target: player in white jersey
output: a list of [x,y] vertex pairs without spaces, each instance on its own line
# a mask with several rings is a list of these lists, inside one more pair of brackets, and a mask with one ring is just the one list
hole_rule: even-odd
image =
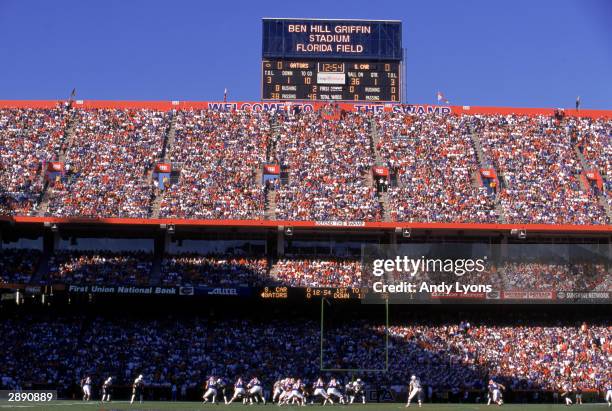
[[275,381],[273,388],[272,399],[272,403],[276,403],[281,395],[283,391],[282,386],[282,380],[278,379],[280,380]]
[[241,378],[238,378],[234,385],[234,393],[228,404],[230,404],[235,400],[239,398],[241,398],[243,402],[243,404],[246,404],[247,396],[247,392],[245,388],[244,384]]
[[418,405],[420,407],[422,407],[422,386],[420,380],[414,375],[412,375],[411,378],[408,389],[408,398],[407,402],[406,407],[409,407],[413,398],[417,397]]
[[279,405],[283,405],[288,403],[290,395],[291,395],[292,388],[295,382],[296,381],[292,378],[286,378],[282,380],[281,381],[281,389],[282,391],[280,395],[279,394],[278,403]]
[[605,399],[608,405],[608,407],[612,407],[612,385],[610,382],[607,387]]
[[260,398],[265,406],[266,401],[263,392],[262,384],[257,377],[253,377],[247,386],[249,395],[249,400],[252,405],[253,401],[253,397],[258,403]]
[[573,401],[571,399],[572,391],[572,385],[569,383],[567,383],[563,386],[561,396],[565,398],[565,406],[569,406],[573,405]]
[[303,393],[304,387],[300,378],[292,384],[290,393],[285,400],[287,404],[290,400],[294,405],[296,402],[300,405],[305,405],[305,399]]
[[503,404],[502,394],[501,390],[505,390],[505,386],[501,384],[495,382],[491,378],[488,385],[489,396],[488,405],[490,405],[491,401],[500,406]]
[[333,402],[329,395],[326,392],[325,387],[325,383],[324,383],[322,378],[319,377],[315,383],[313,385],[313,399],[311,400],[311,404],[313,403],[314,399],[314,397],[323,397],[324,401],[323,400],[323,405],[325,405],[329,401],[332,406]]
[[89,401],[91,398],[91,378],[87,375],[81,380],[81,384],[83,393],[83,401]]
[[132,386],[132,394],[130,402],[130,404],[133,404],[134,400],[138,397],[141,404],[143,403],[144,381],[143,376],[141,373],[135,380]]
[[364,404],[366,403],[365,396],[365,383],[359,378],[357,378],[357,380],[353,382],[352,386],[352,390],[353,394],[351,396],[350,403],[353,404],[354,400],[359,396],[361,396],[362,400],[363,405]]
[[338,382],[335,378],[332,378],[329,382],[327,388],[327,393],[330,399],[331,399],[332,396],[337,398],[340,403],[340,404],[344,404],[345,402],[343,394],[340,392],[339,388],[340,384]]
[[217,395],[217,380],[214,376],[210,376],[205,385],[206,390],[202,398],[203,398],[203,403],[205,403],[209,402],[209,398],[213,397],[212,398],[212,404],[215,404]]
[[102,389],[102,402],[109,402],[111,401],[112,387],[112,378],[110,375],[105,381],[103,384]]

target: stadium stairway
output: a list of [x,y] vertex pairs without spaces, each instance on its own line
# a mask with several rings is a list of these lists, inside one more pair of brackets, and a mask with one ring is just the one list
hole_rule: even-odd
[[506,224],[507,220],[505,216],[505,212],[501,204],[498,196],[496,196],[495,207],[499,217],[498,218],[498,222],[502,224]]
[[[574,150],[580,162],[582,170],[586,171],[594,168],[586,159],[581,151],[577,145],[574,145]],[[612,221],[612,211],[605,197],[600,193],[597,197],[598,203],[602,206],[605,211],[609,221]],[[578,178],[583,189],[587,192],[588,188],[584,187],[584,183],[582,179]],[[602,177],[604,180],[604,186],[608,185],[607,184],[606,176],[602,173]]]
[[482,148],[482,145],[480,139],[477,134],[478,133],[470,132],[469,134],[470,138],[475,150],[478,161],[481,167],[485,167],[486,165],[491,163],[487,160],[487,159]]
[[266,191],[265,210],[264,218],[267,220],[276,220],[276,190],[270,189]]
[[[69,110],[69,117],[61,140],[60,149],[57,155],[57,161],[65,163],[66,159],[66,149],[71,145],[77,121],[75,115],[74,118]],[[45,171],[44,169],[40,178],[43,179],[43,190],[40,196],[40,199],[38,203],[37,214],[39,216],[45,216],[48,210],[50,199],[51,201],[51,192],[48,188],[48,183],[44,181],[45,179]]]
[[370,120],[370,134],[371,146],[372,152],[374,156],[376,166],[383,166],[384,164],[383,160],[378,149],[378,147],[380,140],[375,122]]
[[[172,116],[168,130],[164,137],[164,139],[161,157],[162,157],[162,162],[168,163],[170,159],[170,151],[174,144],[176,135],[176,114],[173,110],[170,115]],[[160,208],[161,201],[163,197],[161,191],[158,193],[154,193],[155,196],[152,202],[151,211],[151,216],[154,218],[159,218]],[[152,170],[150,170],[148,179],[153,186],[153,175]],[[171,184],[177,183],[171,179]]]
[[[276,191],[272,189],[265,187],[265,199],[264,218],[267,220],[276,220]],[[257,170],[255,177],[255,185],[262,185],[263,177],[263,165],[260,165]]]
[[365,181],[365,185],[368,187],[376,188],[376,185],[374,181],[373,175],[371,170],[367,170],[362,177]]
[[159,194],[155,194],[154,193],[155,197],[152,203],[151,210],[151,214],[152,218],[159,218],[160,210],[161,198],[162,200],[163,196],[160,192]]
[[[482,148],[482,144],[478,135],[474,130],[470,130],[469,135],[471,141],[475,151],[480,168],[489,168],[493,167],[493,163],[489,161],[484,152]],[[503,208],[500,203],[500,197],[496,195],[495,198],[495,208],[498,215],[498,222],[503,224],[507,223],[507,219]],[[472,182],[475,187],[479,187],[480,183],[476,175],[472,175]],[[495,170],[498,180],[500,184],[500,190],[502,187],[502,176],[497,169]]]
[[[380,140],[375,122],[370,120],[370,133],[371,147],[376,166],[384,166],[385,164],[378,148]],[[378,194],[383,211],[383,221],[391,221],[389,199],[388,192],[383,192]],[[371,172],[367,173],[366,180],[368,186],[373,187],[375,186]]]
[[255,173],[254,180],[254,184],[255,186],[262,185],[263,183],[263,165],[259,165]]
[[274,153],[276,152],[276,146],[278,141],[280,137],[279,132],[281,126],[276,123],[276,117],[272,117],[270,121],[270,138],[267,139],[266,150],[266,159],[267,163],[271,164],[276,162]]
[[177,112],[173,111],[169,113],[172,116],[169,127],[164,139],[163,147],[161,156],[164,162],[169,162],[169,153],[174,144],[176,135],[176,113]]
[[391,217],[388,192],[383,192],[379,194],[382,207],[383,211],[383,221],[387,222],[391,222]]
[[479,188],[482,184],[481,180],[478,177],[479,172],[478,171],[474,171],[474,173],[472,173],[471,178],[472,187],[477,188]]

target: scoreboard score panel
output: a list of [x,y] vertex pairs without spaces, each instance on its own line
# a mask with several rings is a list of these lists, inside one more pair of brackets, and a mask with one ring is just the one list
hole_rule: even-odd
[[265,59],[262,62],[262,99],[267,100],[311,100],[400,102],[400,61],[342,61]]

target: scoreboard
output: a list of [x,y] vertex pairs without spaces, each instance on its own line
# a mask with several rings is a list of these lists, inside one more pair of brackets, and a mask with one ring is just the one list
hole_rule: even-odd
[[297,60],[265,59],[262,63],[262,99],[267,100],[334,100],[367,101],[386,101],[395,102],[400,101],[400,63],[395,61],[331,60]]
[[401,79],[403,51],[401,44],[401,21],[355,20],[287,19],[263,18],[261,84],[262,100],[309,100],[332,101],[401,102]]

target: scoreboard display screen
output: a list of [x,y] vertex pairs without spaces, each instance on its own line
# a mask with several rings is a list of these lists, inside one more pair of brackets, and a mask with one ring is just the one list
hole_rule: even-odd
[[288,60],[287,60],[264,60],[262,64],[262,95],[264,100],[314,100],[389,101],[393,102],[399,101],[400,81],[399,62],[349,61]]
[[396,21],[352,20],[286,19],[263,19],[262,75],[262,100],[308,100],[331,101],[395,102],[401,101],[401,72],[402,68],[401,23]]

